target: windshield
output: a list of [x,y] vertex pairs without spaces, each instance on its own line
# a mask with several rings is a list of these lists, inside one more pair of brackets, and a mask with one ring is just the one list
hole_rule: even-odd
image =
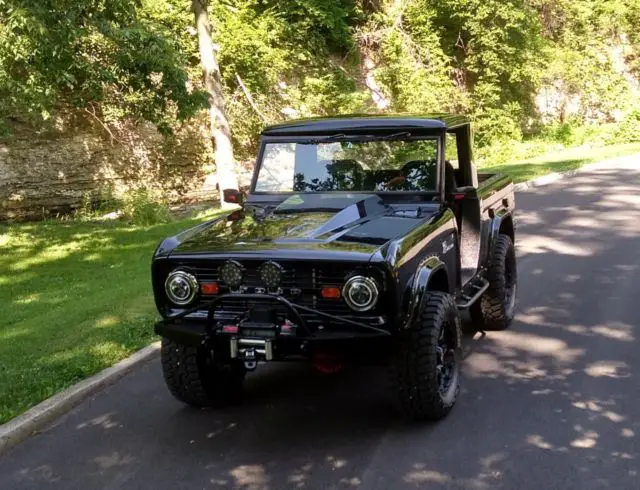
[[419,140],[393,140],[266,143],[254,191],[273,193],[285,192],[370,191],[416,191],[420,192],[437,190],[437,167],[438,139],[423,139]]

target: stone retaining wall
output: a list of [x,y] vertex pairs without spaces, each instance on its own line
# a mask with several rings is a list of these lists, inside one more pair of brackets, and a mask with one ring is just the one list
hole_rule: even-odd
[[190,123],[171,137],[162,136],[153,126],[109,125],[109,132],[102,126],[87,119],[69,125],[59,124],[57,129],[40,133],[24,128],[15,128],[11,136],[0,141],[0,220],[13,219],[39,219],[70,211],[79,206],[88,196],[95,200],[105,188],[110,187],[117,195],[127,189],[142,186],[161,190],[171,203],[202,198],[200,190],[206,172],[210,171],[211,151],[207,144],[203,124]]

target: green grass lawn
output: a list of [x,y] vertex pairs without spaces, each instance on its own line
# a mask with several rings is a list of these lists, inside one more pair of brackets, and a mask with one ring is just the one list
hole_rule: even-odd
[[537,157],[532,159],[494,166],[487,164],[481,166],[481,171],[492,173],[498,172],[510,175],[515,182],[521,182],[536,178],[552,172],[563,172],[575,169],[589,163],[612,158],[640,153],[640,143],[632,143],[591,148],[576,148]]
[[172,223],[147,227],[139,227],[118,223],[47,222],[0,225],[0,302],[2,309],[0,320],[0,424],[5,422],[66,387],[111,365],[154,340],[153,323],[156,316],[150,285],[150,263],[153,251],[162,238],[196,223],[202,219],[177,221]]

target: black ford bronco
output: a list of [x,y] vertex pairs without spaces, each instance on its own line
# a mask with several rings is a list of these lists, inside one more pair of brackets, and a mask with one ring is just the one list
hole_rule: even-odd
[[472,162],[471,127],[466,118],[455,116],[366,116],[296,120],[264,129],[256,166],[248,194],[226,188],[224,198],[241,208],[162,241],[155,253],[151,267],[155,300],[163,319],[156,324],[156,333],[162,337],[162,367],[168,388],[177,399],[194,406],[218,405],[237,399],[246,373],[265,361],[298,360],[313,363],[321,372],[332,373],[349,363],[388,364],[395,399],[401,412],[411,419],[436,419],[444,417],[456,402],[460,381],[462,324],[484,331],[506,329],[514,316],[516,289],[516,261],[514,249],[514,194],[512,181],[503,175],[478,174]]

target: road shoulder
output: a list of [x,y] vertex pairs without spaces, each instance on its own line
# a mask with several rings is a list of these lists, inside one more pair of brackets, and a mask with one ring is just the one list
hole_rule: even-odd
[[0,456],[13,447],[45,427],[56,419],[70,410],[92,395],[112,384],[142,364],[156,358],[159,352],[160,342],[155,342],[114,365],[87,379],[83,380],[76,384],[33,407],[23,414],[0,426]]

